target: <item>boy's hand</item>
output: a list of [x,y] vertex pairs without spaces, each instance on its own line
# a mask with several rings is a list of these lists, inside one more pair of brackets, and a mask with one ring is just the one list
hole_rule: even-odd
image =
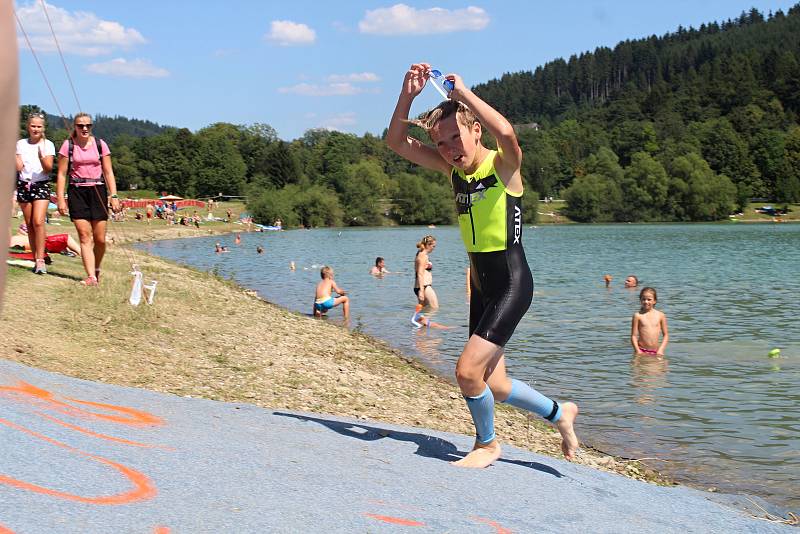
[[453,82],[454,86],[453,90],[447,95],[451,100],[460,101],[463,97],[469,90],[465,85],[461,77],[456,74],[452,73],[446,75],[445,78]]
[[423,89],[429,76],[430,65],[426,63],[419,63],[411,65],[404,78],[403,87],[403,93],[413,98],[417,96]]

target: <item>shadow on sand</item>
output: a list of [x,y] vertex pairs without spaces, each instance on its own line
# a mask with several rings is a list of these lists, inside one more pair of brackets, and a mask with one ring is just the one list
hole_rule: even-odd
[[[358,423],[344,422],[297,414],[282,412],[273,412],[274,415],[293,418],[318,423],[343,436],[359,439],[365,441],[375,441],[386,438],[413,443],[418,447],[415,454],[428,458],[451,462],[462,458],[467,454],[459,451],[455,445],[450,442],[440,438],[423,434],[399,431],[370,426]],[[552,467],[537,462],[533,462],[502,458],[497,461],[533,469],[560,478],[565,476]]]

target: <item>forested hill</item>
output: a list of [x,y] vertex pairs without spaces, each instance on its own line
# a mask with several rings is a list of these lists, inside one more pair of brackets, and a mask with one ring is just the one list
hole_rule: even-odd
[[94,118],[95,128],[99,135],[110,142],[114,141],[121,135],[128,135],[134,137],[151,137],[163,133],[172,127],[164,126],[147,120],[131,119],[120,116],[111,117],[98,114]]
[[604,47],[565,59],[554,60],[532,72],[508,73],[473,90],[518,126],[518,135],[525,154],[523,174],[531,186],[542,195],[563,196],[573,219],[587,221],[676,220],[719,219],[746,203],[747,197],[764,197],[780,202],[800,202],[800,3],[787,11],[765,15],[754,9],[731,21],[706,23],[699,28],[679,28],[665,36],[620,42],[614,49]]
[[[113,143],[120,136],[125,135],[137,138],[155,136],[174,128],[163,126],[147,120],[133,119],[120,116],[111,117],[98,114],[93,117],[94,133],[109,143]],[[71,125],[72,117],[63,118],[44,111],[37,105],[23,105],[20,109],[20,137],[26,137],[25,122],[29,114],[33,112],[45,112],[48,128],[52,137],[60,139],[66,136],[66,131],[57,132],[59,130],[65,130],[67,125]]]
[[780,11],[767,17],[755,9],[722,23],[702,24],[699,29],[679,27],[674,33],[619,43],[614,49],[602,47],[565,60],[557,59],[535,70],[509,74],[472,88],[514,123],[552,124],[590,110],[607,109],[606,119],[614,119],[614,101],[623,99],[639,105],[625,111],[636,111],[640,117],[656,119],[665,113],[677,111],[685,121],[704,116],[727,115],[750,103],[767,105],[775,98],[795,120],[800,111],[800,4],[796,4],[786,15]]

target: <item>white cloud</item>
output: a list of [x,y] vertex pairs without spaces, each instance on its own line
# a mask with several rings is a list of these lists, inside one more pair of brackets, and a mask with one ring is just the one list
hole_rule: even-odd
[[488,25],[490,18],[484,9],[472,6],[462,9],[451,10],[436,7],[428,9],[417,9],[404,4],[397,4],[393,6],[367,11],[364,17],[359,23],[359,30],[363,33],[383,35],[420,34],[437,34],[459,31],[469,31],[482,30]]
[[328,76],[328,81],[333,83],[342,82],[351,82],[355,83],[364,82],[376,82],[380,81],[380,78],[377,74],[369,72],[361,72],[363,73],[340,74],[336,74]]
[[97,74],[120,77],[139,78],[160,78],[169,76],[169,72],[165,69],[152,65],[149,60],[137,59],[130,61],[123,58],[117,58],[107,62],[90,64],[86,68],[87,71]]
[[[58,42],[63,52],[88,56],[107,54],[119,48],[127,49],[146,42],[145,38],[135,29],[125,27],[118,22],[103,20],[91,12],[79,11],[71,12],[48,3],[46,5],[47,13],[58,38]],[[17,13],[35,51],[40,52],[56,52],[57,48],[50,29],[46,15],[40,3],[34,0],[30,5],[18,7]],[[21,33],[18,39],[20,49],[27,49],[27,44]]]
[[279,20],[271,21],[271,28],[269,33],[265,35],[265,38],[281,46],[292,46],[313,44],[316,39],[316,34],[314,30],[305,24]]
[[357,125],[357,117],[355,112],[344,112],[325,119],[320,123],[320,127],[330,130],[344,131],[347,127]]
[[278,88],[278,92],[286,94],[295,94],[305,96],[345,96],[363,93],[367,91],[348,82],[338,82],[320,85],[316,84],[302,83],[287,87]]

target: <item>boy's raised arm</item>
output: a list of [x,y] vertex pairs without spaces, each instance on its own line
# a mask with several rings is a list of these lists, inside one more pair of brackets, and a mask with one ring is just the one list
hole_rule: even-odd
[[418,165],[447,174],[450,172],[450,167],[439,155],[437,151],[414,138],[408,136],[408,125],[406,121],[414,98],[421,92],[427,81],[430,65],[423,63],[412,64],[406,73],[403,82],[403,86],[390,122],[386,141],[390,149],[406,159]]

